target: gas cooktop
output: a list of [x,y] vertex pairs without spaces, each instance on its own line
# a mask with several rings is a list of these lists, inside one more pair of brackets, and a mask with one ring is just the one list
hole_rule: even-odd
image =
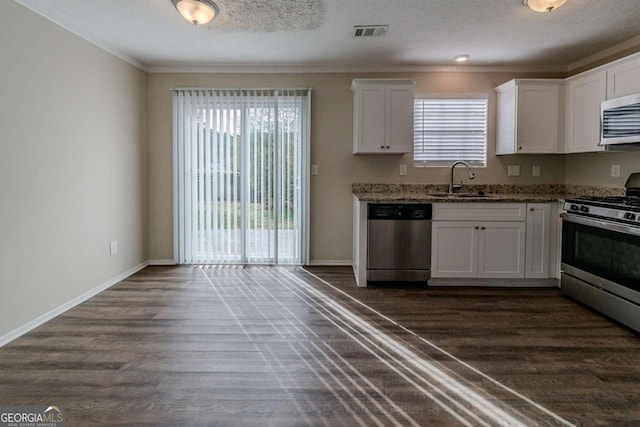
[[620,196],[598,197],[587,196],[571,199],[567,199],[564,204],[564,208],[568,213],[593,217],[640,226],[640,197],[632,196]]
[[627,180],[625,184],[625,196],[585,196],[566,200],[564,204],[564,209],[570,214],[594,217],[629,224],[640,227],[640,173],[632,173]]
[[573,199],[568,199],[574,201],[581,202],[587,204],[602,205],[606,206],[629,207],[636,207],[640,208],[640,197],[636,196],[601,196],[603,197],[595,196],[584,196]]

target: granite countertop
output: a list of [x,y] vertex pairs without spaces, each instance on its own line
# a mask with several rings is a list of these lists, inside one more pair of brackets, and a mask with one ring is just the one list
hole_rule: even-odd
[[447,194],[448,186],[444,184],[352,184],[352,193],[361,201],[376,202],[449,202],[472,203],[483,202],[531,202],[536,203],[561,202],[567,198],[588,195],[598,196],[607,195],[624,195],[624,189],[615,188],[557,185],[502,185],[498,184],[478,185],[466,185],[453,196]]

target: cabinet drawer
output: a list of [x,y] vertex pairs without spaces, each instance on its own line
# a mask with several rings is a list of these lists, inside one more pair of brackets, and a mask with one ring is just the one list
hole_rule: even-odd
[[522,203],[489,203],[437,203],[433,204],[433,220],[462,221],[526,221],[526,204]]

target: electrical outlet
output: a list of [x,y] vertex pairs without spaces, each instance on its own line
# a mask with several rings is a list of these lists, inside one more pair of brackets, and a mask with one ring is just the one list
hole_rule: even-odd
[[520,176],[520,166],[518,165],[508,165],[508,176]]
[[311,175],[318,175],[318,165],[316,164],[312,164],[311,167]]
[[540,176],[540,166],[538,165],[534,165],[532,169],[532,176],[536,177]]
[[109,246],[110,251],[110,255],[112,255],[112,256],[116,254],[118,250],[118,245],[117,241],[114,241],[110,242],[110,248]]
[[400,167],[400,175],[402,176],[407,175],[407,165],[405,164],[401,164]]
[[612,165],[611,168],[611,177],[620,177],[621,170],[620,169],[620,165]]

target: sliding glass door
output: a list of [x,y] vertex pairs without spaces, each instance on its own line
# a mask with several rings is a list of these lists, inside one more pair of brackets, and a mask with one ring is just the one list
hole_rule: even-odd
[[174,90],[173,152],[174,160],[174,252],[178,264],[202,263],[263,264],[303,264],[307,253],[309,118],[310,94],[308,90]]

